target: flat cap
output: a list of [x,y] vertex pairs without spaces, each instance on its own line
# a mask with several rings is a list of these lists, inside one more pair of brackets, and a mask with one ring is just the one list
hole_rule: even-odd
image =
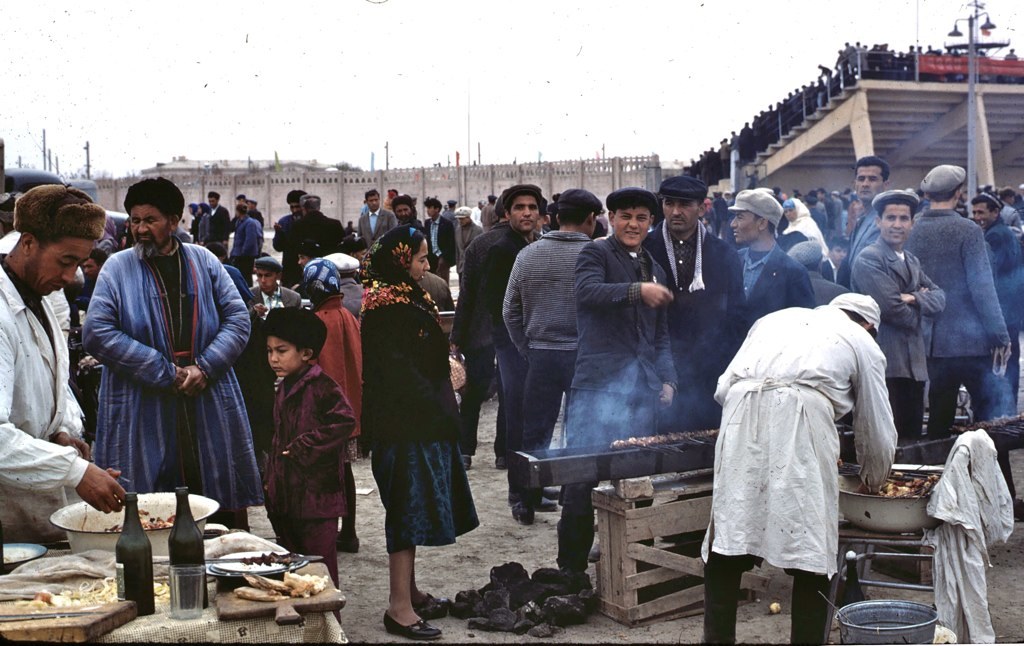
[[881,214],[887,204],[904,204],[910,207],[912,214],[920,203],[920,200],[914,191],[906,190],[889,190],[879,194],[872,200],[872,207],[876,214]]
[[557,212],[573,210],[588,213],[599,213],[603,210],[603,206],[599,198],[589,191],[582,189],[577,189],[573,188],[565,191],[560,194],[557,203]]
[[836,296],[829,304],[830,306],[837,307],[843,310],[852,312],[857,314],[870,323],[876,328],[880,325],[880,308],[876,302],[872,297],[851,292]]
[[472,208],[465,206],[457,208],[454,214],[456,218],[470,218],[472,215]]
[[332,262],[336,267],[340,275],[350,274],[355,272],[359,268],[360,264],[356,258],[344,253],[333,253],[322,257],[323,259]]
[[609,212],[624,209],[640,206],[646,207],[652,214],[657,212],[658,206],[657,198],[653,192],[637,187],[625,187],[612,192],[606,198],[606,207]]
[[535,198],[539,207],[544,200],[541,188],[532,184],[518,184],[505,189],[502,193],[500,199],[503,207],[506,212],[510,209],[515,197],[522,195],[529,195]]
[[450,207],[452,207],[456,206],[457,202],[456,200],[452,199],[451,199],[447,201],[447,205]]
[[823,257],[821,245],[815,241],[807,240],[796,244],[788,251],[788,255],[805,267],[816,271],[820,269],[821,264]]
[[966,179],[966,171],[962,167],[951,165],[941,165],[934,168],[925,176],[920,185],[920,189],[926,193],[936,194],[947,193],[953,191],[964,183]]
[[283,271],[283,265],[275,258],[269,255],[257,258],[254,263],[254,268],[269,271],[277,272],[279,273]]
[[708,186],[698,178],[682,175],[665,179],[661,184],[659,188],[658,195],[663,198],[667,197],[671,198],[701,200],[707,197],[708,193]]
[[777,226],[783,216],[783,207],[775,198],[770,190],[750,189],[741,191],[736,195],[735,204],[727,209],[732,212],[748,211],[765,219]]

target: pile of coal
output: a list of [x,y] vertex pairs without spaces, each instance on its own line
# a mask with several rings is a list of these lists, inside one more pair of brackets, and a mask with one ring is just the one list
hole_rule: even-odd
[[563,627],[585,623],[588,616],[596,610],[598,600],[588,574],[552,568],[539,568],[530,576],[520,563],[513,562],[491,568],[489,583],[479,590],[460,591],[449,609],[452,616],[469,620],[469,628],[490,631],[512,632],[542,638],[549,637]]

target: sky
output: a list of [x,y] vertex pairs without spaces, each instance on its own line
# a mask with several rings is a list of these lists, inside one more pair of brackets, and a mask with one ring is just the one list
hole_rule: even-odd
[[[695,157],[793,89],[816,79],[818,63],[832,67],[844,42],[885,43],[900,51],[913,44],[942,46],[956,19],[968,17],[969,6],[955,0],[791,0],[787,2],[756,0],[636,0],[626,1],[334,0],[330,2],[75,2],[6,2],[0,12],[0,136],[6,140],[6,165],[42,167],[42,130],[64,176],[85,172],[85,141],[90,143],[93,175],[126,176],[181,155],[191,159],[309,159],[383,169],[386,161],[393,168],[455,164],[456,153],[485,164],[623,156],[660,154],[663,164]],[[984,8],[998,28],[991,37],[1024,45],[1024,1],[990,0]]]

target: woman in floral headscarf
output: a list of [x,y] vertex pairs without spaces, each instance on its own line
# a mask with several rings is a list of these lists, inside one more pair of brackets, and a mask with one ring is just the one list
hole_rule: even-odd
[[383,621],[388,632],[414,639],[434,639],[442,633],[424,620],[441,616],[438,600],[417,589],[415,581],[415,552],[418,545],[447,545],[479,524],[458,446],[459,410],[450,381],[447,338],[441,329],[435,304],[416,282],[428,268],[427,244],[423,233],[411,226],[397,226],[374,243],[365,261],[363,275],[365,289],[361,318],[364,386],[362,432],[370,441],[374,477],[386,510],[385,529],[389,558],[390,602]]

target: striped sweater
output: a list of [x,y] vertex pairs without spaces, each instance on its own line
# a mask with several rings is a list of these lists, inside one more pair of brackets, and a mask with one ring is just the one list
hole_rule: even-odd
[[511,339],[524,356],[528,350],[576,350],[578,337],[574,291],[576,262],[578,254],[590,240],[585,234],[576,232],[552,231],[520,252],[516,258],[504,299],[503,317]]

